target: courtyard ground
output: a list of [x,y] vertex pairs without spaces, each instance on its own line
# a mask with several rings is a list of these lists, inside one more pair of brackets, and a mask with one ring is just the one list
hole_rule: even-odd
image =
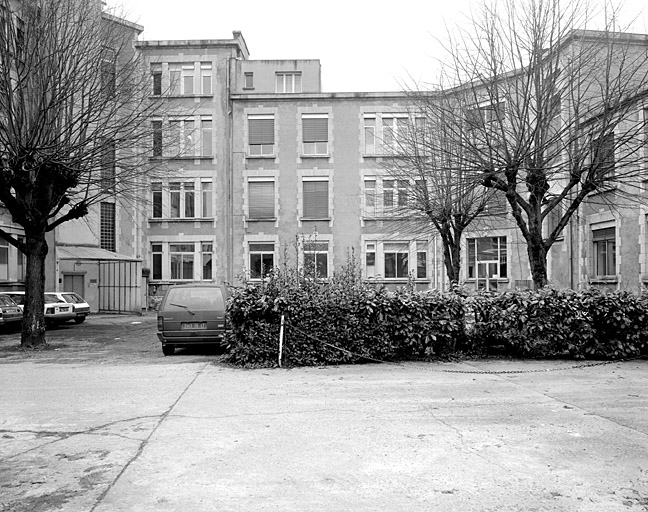
[[648,510],[648,361],[640,360],[574,368],[575,362],[486,360],[457,363],[414,363],[290,369],[239,370],[225,365],[219,352],[179,350],[175,357],[163,357],[155,333],[155,316],[117,317],[94,315],[83,324],[48,330],[49,350],[30,352],[19,351],[19,333],[0,333],[0,510],[5,511],[301,511],[629,511]]

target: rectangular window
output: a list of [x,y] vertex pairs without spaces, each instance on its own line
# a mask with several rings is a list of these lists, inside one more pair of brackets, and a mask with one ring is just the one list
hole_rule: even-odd
[[417,279],[427,279],[427,243],[422,241],[416,241],[417,253],[417,268],[416,275]]
[[309,181],[303,181],[303,217],[306,219],[327,219],[329,216],[329,181]]
[[152,157],[162,157],[163,148],[162,125],[162,121],[152,121]]
[[162,218],[162,204],[163,206],[162,197],[162,182],[155,182],[151,184],[152,196],[152,218]]
[[195,245],[192,243],[187,244],[169,244],[169,249],[171,272],[171,280],[193,280],[194,256]]
[[5,239],[0,239],[0,280],[8,281],[9,275],[9,244]]
[[398,201],[398,205],[400,208],[404,208],[408,206],[408,196],[409,182],[406,180],[397,180]]
[[274,181],[248,181],[248,219],[274,219],[275,215],[275,185]]
[[110,251],[115,252],[115,204],[113,203],[102,202],[100,206],[100,248]]
[[391,209],[395,206],[396,184],[396,180],[383,180],[383,206],[385,210]]
[[306,275],[316,278],[328,278],[328,242],[304,242],[304,271]]
[[212,182],[201,182],[201,188],[202,210],[202,217],[205,218],[212,217]]
[[160,64],[156,64],[151,66],[152,86],[152,94],[158,96],[162,94],[162,69]]
[[384,263],[384,277],[387,279],[400,279],[407,278],[409,273],[409,243],[385,243],[383,247]]
[[253,89],[254,87],[254,74],[251,72],[248,72],[244,73],[244,88],[247,89]]
[[594,274],[597,276],[611,276],[616,275],[616,228],[612,227],[598,230],[593,230],[594,260]]
[[374,117],[364,117],[364,138],[365,136],[364,144],[365,142],[364,153],[367,155],[372,155],[376,154],[376,121]]
[[200,66],[201,79],[202,95],[212,95],[212,64],[209,62],[203,62]]
[[615,137],[613,132],[600,137],[594,141],[592,149],[592,161],[595,172],[600,176],[613,176],[615,168]]
[[303,155],[326,155],[328,152],[328,114],[303,114],[302,119],[303,149]]
[[213,280],[213,243],[202,243],[201,246],[202,272],[202,280]]
[[105,95],[110,97],[114,95],[116,82],[116,57],[115,50],[105,46],[102,51],[101,74],[102,90]]
[[467,239],[468,251],[468,279],[501,279],[507,277],[507,260],[506,237],[485,237],[477,238]]
[[504,102],[499,102],[499,103],[476,106],[466,111],[465,119],[468,130],[483,130],[491,125],[496,126],[504,122],[506,111]]
[[213,156],[212,123],[212,118],[201,118],[201,156]]
[[163,251],[162,244],[151,244],[152,264],[152,280],[162,280],[162,261]]
[[174,119],[169,121],[169,133],[168,156],[173,158],[178,157],[189,157],[194,156],[195,152],[195,122],[192,120],[180,120]]
[[176,63],[172,64],[169,64],[170,88],[170,96],[189,96],[194,94],[194,63]]
[[376,217],[377,212],[376,209],[376,179],[364,179],[365,195],[365,216],[371,218]]
[[249,156],[274,155],[275,134],[274,127],[274,115],[248,115],[249,147]]
[[301,72],[293,72],[289,73],[276,73],[276,93],[298,93],[302,92]]
[[271,271],[274,266],[274,243],[250,243],[249,246],[250,270],[250,279],[263,279],[267,273]]
[[170,218],[179,218],[181,210],[180,208],[181,194],[181,182],[172,182],[169,184],[170,204]]
[[383,116],[382,121],[382,126],[383,136],[382,140],[383,144],[383,152],[388,153],[392,153],[398,151],[403,142],[403,138],[406,133],[408,119],[404,116],[397,117]]
[[190,182],[183,183],[184,193],[184,218],[191,218],[195,217],[195,196],[194,183]]
[[376,243],[369,243],[366,245],[365,262],[366,278],[372,278],[376,277]]

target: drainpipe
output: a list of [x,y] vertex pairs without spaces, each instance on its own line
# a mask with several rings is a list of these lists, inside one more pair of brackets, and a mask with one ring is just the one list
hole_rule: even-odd
[[227,280],[231,285],[234,280],[233,270],[234,234],[233,218],[234,214],[233,197],[234,193],[233,188],[233,110],[231,96],[231,84],[232,74],[231,69],[234,58],[230,56],[227,63],[226,76],[227,116],[227,148],[225,162],[225,167],[227,198],[227,220],[226,224],[227,234],[227,249],[226,253],[227,271]]

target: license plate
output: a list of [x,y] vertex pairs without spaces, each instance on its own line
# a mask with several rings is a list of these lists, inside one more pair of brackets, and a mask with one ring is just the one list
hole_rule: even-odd
[[181,323],[181,329],[184,330],[204,330],[208,327],[207,326],[206,322],[196,322],[192,323]]
[[69,307],[59,307],[59,312],[70,312]]

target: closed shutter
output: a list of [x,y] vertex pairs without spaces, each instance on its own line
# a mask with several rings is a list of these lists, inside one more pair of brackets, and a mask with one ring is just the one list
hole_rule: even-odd
[[610,240],[615,240],[615,227],[606,228],[597,230],[593,230],[593,241]]
[[249,218],[254,219],[275,218],[275,207],[274,181],[254,181],[249,183]]
[[303,181],[303,214],[304,218],[308,218],[319,219],[328,218],[329,214],[328,209],[328,181]]
[[328,117],[303,117],[302,120],[303,142],[328,142]]
[[249,118],[249,145],[270,145],[274,144],[274,118]]

